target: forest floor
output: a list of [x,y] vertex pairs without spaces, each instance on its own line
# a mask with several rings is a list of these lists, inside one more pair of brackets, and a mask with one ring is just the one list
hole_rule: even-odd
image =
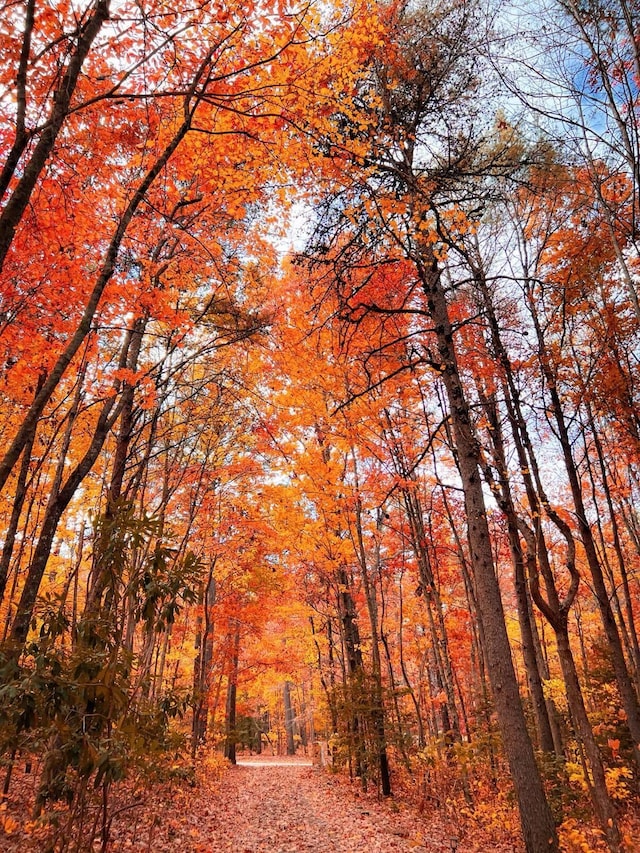
[[[84,853],[103,850],[112,853],[232,853],[415,853],[419,851],[438,853],[486,851],[487,845],[459,840],[441,817],[423,815],[398,800],[381,801],[374,792],[365,794],[342,777],[322,772],[307,760],[255,757],[240,758],[238,766],[227,769],[213,766],[211,771],[199,774],[196,785],[174,782],[136,792],[125,783],[119,787],[118,801],[112,803],[113,818],[106,847],[97,838],[93,845],[73,843],[61,833],[63,850]],[[5,853],[40,853],[47,848],[45,835],[28,818],[28,804],[33,798],[34,777],[15,772],[8,801],[0,807],[0,852]],[[513,853],[521,848],[494,838],[491,844],[492,853]]]
[[[344,776],[323,772],[305,759],[262,756],[241,756],[236,767],[228,767],[216,752],[200,763],[195,777],[145,784],[130,778],[117,786],[110,799],[110,821],[106,844],[100,833],[101,812],[99,795],[83,819],[84,834],[69,831],[64,828],[69,813],[62,807],[59,812],[59,827],[53,842],[51,827],[30,819],[38,773],[25,774],[23,766],[16,766],[7,800],[0,805],[0,853],[188,853],[487,853],[521,853],[513,807],[495,800],[483,810],[480,805],[472,815],[440,808],[422,812],[400,796],[385,801],[374,791],[364,793]],[[598,843],[588,844],[579,824],[575,824],[565,834],[563,849],[571,853],[587,850],[595,852],[602,849]],[[638,814],[626,814],[624,832],[629,840],[626,850],[640,850],[632,839],[640,838]]]

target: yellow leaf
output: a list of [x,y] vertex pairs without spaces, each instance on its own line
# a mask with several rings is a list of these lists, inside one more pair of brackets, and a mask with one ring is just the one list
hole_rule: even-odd
[[12,834],[20,826],[19,822],[9,815],[5,819],[4,817],[3,826],[4,832],[8,835]]

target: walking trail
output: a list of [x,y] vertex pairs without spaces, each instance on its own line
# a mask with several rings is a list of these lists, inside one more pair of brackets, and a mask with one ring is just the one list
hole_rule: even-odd
[[205,844],[201,850],[213,853],[375,853],[404,853],[427,850],[438,853],[451,851],[450,839],[431,839],[428,847],[415,821],[415,814],[394,812],[389,805],[360,795],[337,780],[321,773],[305,762],[285,762],[276,760],[252,759],[243,760],[226,774],[217,794],[203,808],[200,829]]
[[[282,853],[456,853],[475,853],[487,850],[487,844],[460,843],[443,815],[427,817],[400,803],[378,799],[374,792],[365,795],[342,778],[322,772],[304,760],[255,757],[240,759],[238,765],[222,773],[211,772],[193,788],[186,784],[162,785],[139,794],[132,790],[119,806],[114,801],[108,853]],[[5,853],[30,853],[43,850],[35,834],[25,834],[23,817],[17,809],[21,785],[16,783],[14,796],[5,815],[15,813],[15,827],[9,836],[0,830],[0,852]],[[518,848],[508,844],[501,844],[494,838],[491,853],[514,853]],[[93,850],[102,849],[98,842]]]

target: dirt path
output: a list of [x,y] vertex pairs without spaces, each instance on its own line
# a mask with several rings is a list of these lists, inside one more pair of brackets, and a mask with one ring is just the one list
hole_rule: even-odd
[[392,812],[386,805],[360,798],[343,785],[310,767],[299,764],[258,763],[254,761],[241,764],[227,773],[224,786],[205,810],[211,853],[230,851],[237,853],[403,853],[428,850],[434,853],[451,849],[449,843],[438,843],[434,838],[428,847],[418,828],[408,816]]
[[[238,766],[221,771],[218,763],[208,775],[200,773],[197,785],[165,783],[146,790],[137,790],[132,782],[125,782],[111,804],[112,819],[107,853],[417,853],[475,853],[487,850],[487,845],[459,845],[446,821],[432,817],[430,821],[401,802],[379,800],[374,793],[366,795],[340,777],[321,772],[302,759],[241,758]],[[45,836],[29,820],[36,780],[17,771],[9,799],[0,809],[0,853],[42,853]],[[516,848],[493,843],[491,853],[514,853]],[[94,844],[79,845],[83,853],[91,853],[102,849],[98,839]],[[79,849],[75,840],[71,849]]]

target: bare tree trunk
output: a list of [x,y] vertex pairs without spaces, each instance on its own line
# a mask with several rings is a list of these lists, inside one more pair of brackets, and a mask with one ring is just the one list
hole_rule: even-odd
[[[206,740],[209,710],[209,698],[211,667],[213,656],[213,638],[212,609],[215,603],[216,589],[214,574],[215,560],[211,564],[202,597],[203,616],[199,618],[200,623],[196,635],[196,646],[198,651],[194,664],[194,672],[193,677],[195,702],[192,732],[192,752],[194,756],[198,745]],[[204,623],[204,631],[201,624]]]
[[[375,586],[370,580],[368,558],[365,546],[362,525],[362,506],[358,496],[355,512],[355,520],[356,534],[354,543],[359,562],[371,633],[371,646],[373,693],[371,697],[371,721],[374,737],[382,796],[391,796],[391,783],[386,741],[385,722],[385,712],[383,700],[381,663],[377,600]],[[379,542],[376,537],[374,561],[378,570],[380,561]],[[355,453],[352,447],[352,457],[357,489],[358,484]],[[378,528],[380,522],[378,516]]]
[[630,651],[635,670],[637,690],[640,690],[640,644],[637,631],[632,597],[629,582],[629,576],[623,550],[618,517],[615,511],[603,448],[597,430],[591,405],[587,399],[586,406],[588,419],[597,455],[602,483],[613,537],[613,544],[624,595],[624,607],[631,646]]
[[240,627],[236,624],[233,634],[227,693],[225,717],[225,738],[224,755],[232,764],[236,765],[237,730],[236,725],[236,704],[239,661],[240,639]]
[[27,576],[11,631],[10,638],[16,649],[22,646],[26,640],[38,593],[49,557],[59,521],[80,485],[93,466],[98,457],[110,428],[115,421],[119,412],[119,406],[114,408],[115,398],[111,397],[104,403],[88,450],[69,476],[55,498],[48,505],[34,553],[31,559]]
[[504,745],[516,791],[525,846],[529,853],[559,849],[554,823],[536,763],[520,697],[506,627],[502,600],[494,565],[480,472],[480,451],[471,423],[468,404],[459,373],[448,306],[437,262],[429,250],[425,249],[423,256],[416,261],[436,337],[440,372],[446,390],[465,502],[471,560],[481,622],[483,627],[488,670]]
[[509,546],[514,572],[515,590],[523,656],[541,750],[549,754],[555,753],[553,735],[535,649],[524,557],[519,532],[519,522],[511,492],[501,424],[495,400],[487,398],[480,387],[478,393],[490,426],[489,433],[491,437],[494,461],[498,476],[498,483],[494,482],[492,471],[488,465],[483,465],[485,479],[490,485],[506,521]]
[[283,686],[284,721],[286,737],[286,751],[288,756],[295,756],[294,722],[295,716],[291,698],[291,683],[286,679]]
[[608,642],[619,691],[626,715],[626,720],[631,736],[635,764],[640,769],[640,705],[628,670],[618,629],[596,548],[592,530],[587,517],[579,474],[573,457],[572,446],[559,393],[553,372],[540,322],[535,312],[530,312],[538,340],[540,365],[547,385],[551,401],[551,407],[556,426],[576,514],[577,526],[584,549],[603,626]]
[[[37,427],[35,423],[26,437],[26,442],[22,454],[22,460],[18,474],[12,507],[10,520],[4,536],[4,542],[0,559],[0,604],[2,602],[6,588],[16,535],[27,491],[27,481],[31,462],[31,458]],[[36,395],[40,389],[44,380],[42,373],[39,378]]]

